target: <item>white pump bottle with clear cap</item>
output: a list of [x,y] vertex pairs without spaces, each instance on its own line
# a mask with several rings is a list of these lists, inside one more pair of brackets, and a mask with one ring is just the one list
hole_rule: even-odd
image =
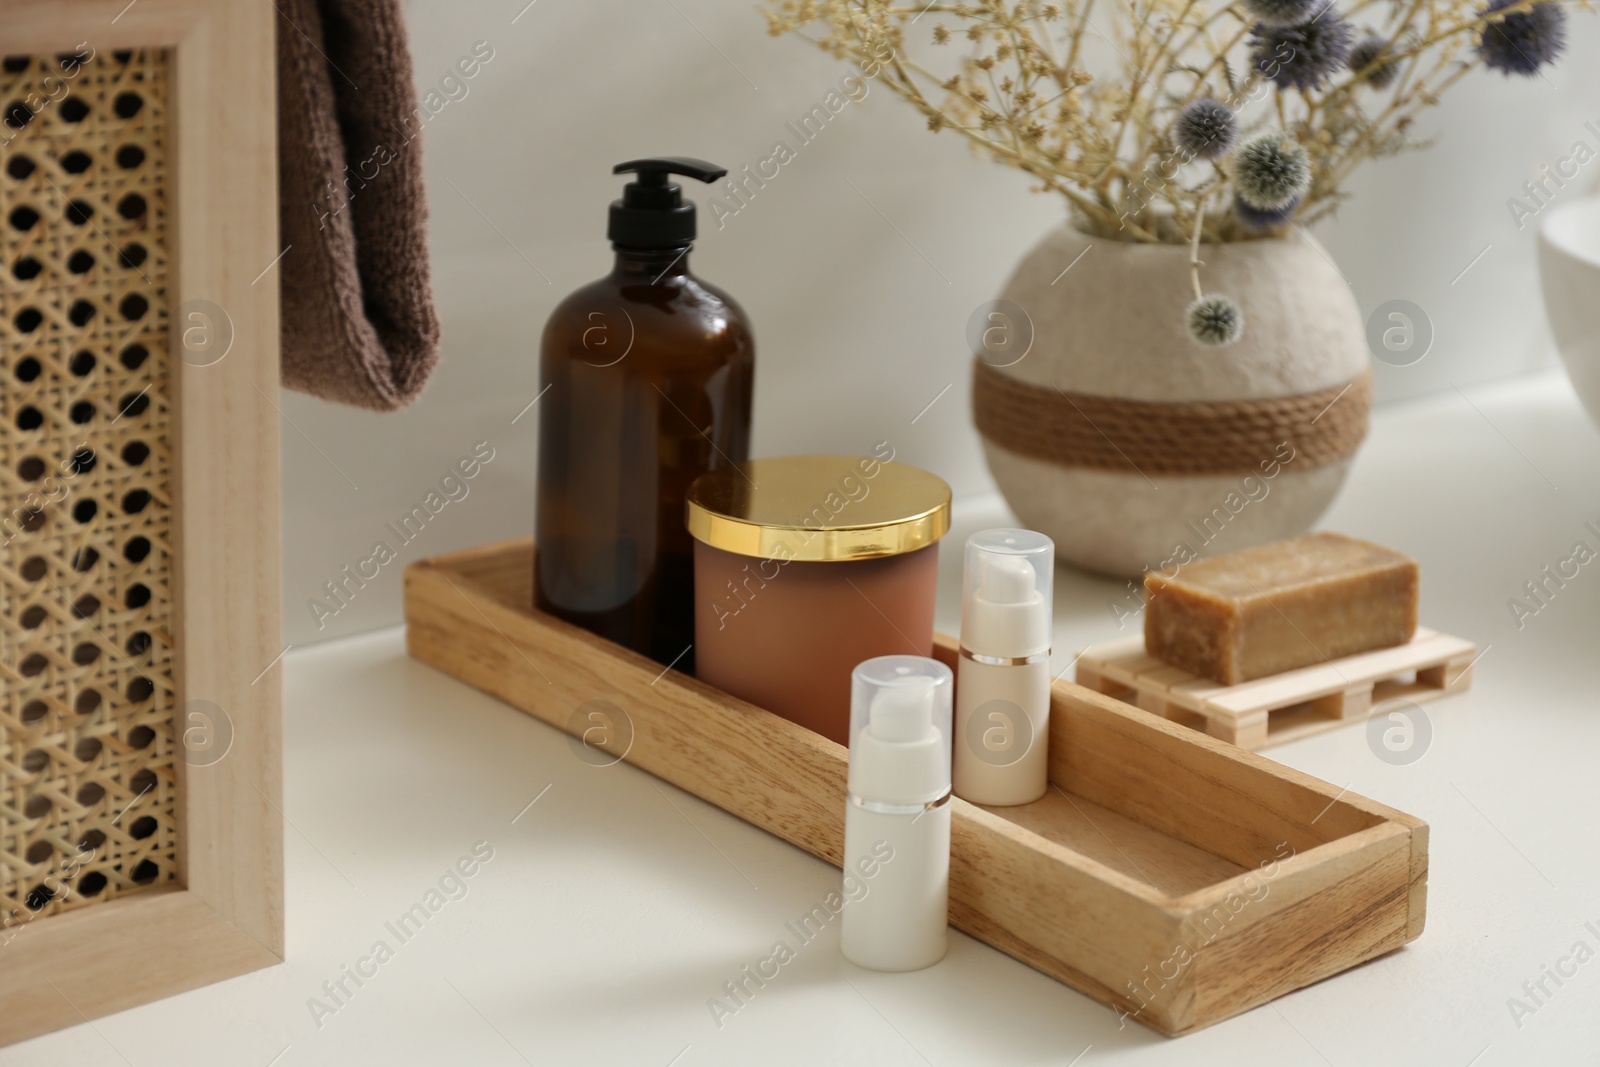
[[974,534],[966,543],[963,606],[955,720],[954,793],[968,802],[997,806],[1025,804],[1040,799],[1048,787],[1048,748],[1054,547],[1050,537],[1027,529],[996,529]]
[[946,950],[950,837],[952,674],[947,666],[921,656],[887,656],[866,660],[854,669],[843,868],[846,879],[854,879],[863,895],[846,894],[841,931],[841,950],[846,959],[859,966],[880,971],[909,971],[929,966],[941,960]]

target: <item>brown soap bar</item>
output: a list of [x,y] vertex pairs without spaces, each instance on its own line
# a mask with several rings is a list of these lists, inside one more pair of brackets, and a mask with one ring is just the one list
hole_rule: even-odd
[[1313,533],[1186,564],[1174,578],[1151,572],[1146,575],[1145,645],[1149,655],[1227,686],[1369,650],[1405,644],[1416,629],[1419,579],[1416,561],[1388,548],[1335,533]]

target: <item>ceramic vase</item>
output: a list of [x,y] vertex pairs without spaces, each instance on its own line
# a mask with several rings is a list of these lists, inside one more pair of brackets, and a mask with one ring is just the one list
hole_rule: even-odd
[[1326,250],[1304,233],[1201,247],[1203,289],[1232,296],[1243,312],[1243,335],[1230,346],[1208,346],[1191,338],[1185,312],[1193,297],[1187,246],[1130,243],[1090,235],[1069,221],[1052,230],[1023,258],[992,308],[992,318],[1012,331],[996,351],[980,350],[975,366],[974,410],[990,471],[1021,522],[1054,538],[1060,559],[1091,570],[1127,576],[1300,533],[1316,522],[1337,495],[1366,429],[1371,396],[1368,347],[1357,301]]

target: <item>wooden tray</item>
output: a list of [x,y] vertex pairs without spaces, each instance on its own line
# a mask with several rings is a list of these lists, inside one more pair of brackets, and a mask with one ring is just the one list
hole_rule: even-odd
[[1241,747],[1258,750],[1367,719],[1374,707],[1399,699],[1420,703],[1469,688],[1477,650],[1474,643],[1420,627],[1409,644],[1350,656],[1233,686],[1224,686],[1146,655],[1142,634],[1088,647],[1077,660],[1077,683]]
[[[1177,1035],[1214,1023],[1400,946],[1421,934],[1425,910],[1428,827],[1421,821],[1077,685],[1058,681],[1052,692],[1050,765],[1053,788],[1035,804],[996,810],[952,800],[951,924],[1164,1034]],[[611,740],[626,760],[836,865],[841,862],[847,750],[816,734],[531,608],[532,542],[521,540],[415,563],[405,572],[409,654],[564,730],[580,706],[602,699],[625,711],[632,727]],[[955,644],[941,638],[937,654],[954,666]]]

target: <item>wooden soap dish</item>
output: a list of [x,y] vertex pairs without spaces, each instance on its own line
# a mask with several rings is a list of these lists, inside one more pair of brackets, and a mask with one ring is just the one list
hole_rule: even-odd
[[[1069,682],[1052,686],[1049,744],[1050,790],[1035,804],[988,809],[953,798],[949,917],[952,925],[1163,1034],[1176,1035],[1220,1021],[1401,946],[1421,934],[1425,917],[1428,827],[1418,819]],[[531,608],[533,542],[522,540],[418,562],[405,571],[409,654],[568,733],[592,732],[594,708],[618,723],[596,747],[627,761],[837,866],[842,856],[847,749],[790,722]],[[953,667],[959,654],[952,638],[939,637],[935,655]],[[530,923],[560,923],[560,916],[532,916]],[[578,765],[571,773],[607,772]]]
[[1259,750],[1367,719],[1373,709],[1398,699],[1420,703],[1469,688],[1477,647],[1471,642],[1420,627],[1406,645],[1349,656],[1233,686],[1223,685],[1147,656],[1142,633],[1088,647],[1077,660],[1076,679],[1079,684],[1246,749]]

